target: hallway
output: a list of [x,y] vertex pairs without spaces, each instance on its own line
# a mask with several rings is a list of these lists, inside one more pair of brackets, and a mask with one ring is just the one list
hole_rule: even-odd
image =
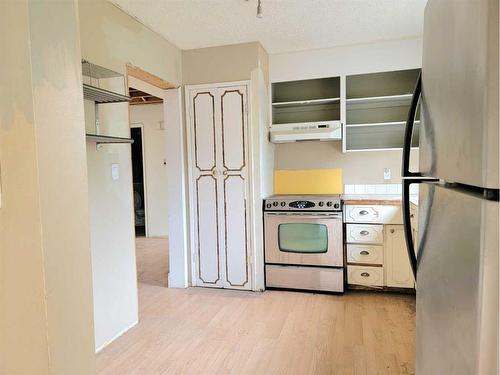
[[136,252],[137,274],[137,282],[154,286],[167,287],[167,280],[169,269],[169,260],[168,237],[136,237]]

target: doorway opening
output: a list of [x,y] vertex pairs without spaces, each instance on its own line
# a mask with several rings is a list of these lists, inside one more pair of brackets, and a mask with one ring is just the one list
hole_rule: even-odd
[[146,236],[146,212],[144,180],[144,166],[143,155],[144,157],[143,148],[144,148],[143,141],[143,126],[133,126],[131,129],[131,137],[133,141],[131,149],[132,165],[134,204],[134,213],[135,231],[136,237]]
[[169,267],[168,236],[168,226],[166,150],[166,134],[163,124],[163,100],[160,96],[162,91],[155,94],[147,92],[148,86],[144,82],[134,79],[129,82],[129,94],[132,98],[129,110],[131,125],[131,137],[134,141],[131,154],[132,160],[136,246],[136,262],[138,283],[166,287],[167,283]]

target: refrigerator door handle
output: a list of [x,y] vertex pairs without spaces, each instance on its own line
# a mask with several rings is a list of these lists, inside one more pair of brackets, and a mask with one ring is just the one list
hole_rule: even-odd
[[410,172],[409,167],[410,162],[410,158],[411,144],[414,126],[416,110],[421,96],[421,72],[420,72],[415,86],[413,95],[406,123],[405,130],[403,147],[402,158],[402,177],[422,177],[421,173],[417,172]]
[[415,281],[417,277],[417,261],[416,252],[414,246],[414,242],[412,230],[411,226],[410,209],[410,196],[409,192],[411,183],[419,183],[422,181],[418,179],[403,179],[402,184],[402,202],[403,222],[403,226],[405,238],[406,246],[410,262],[411,267]]
[[423,177],[425,178],[408,178],[402,180],[402,202],[403,226],[407,252],[414,277],[416,282],[417,277],[418,263],[417,255],[421,253],[419,249],[415,249],[413,235],[411,225],[410,200],[410,184],[417,184],[425,183],[430,184],[438,184],[440,183],[439,179],[433,179]]

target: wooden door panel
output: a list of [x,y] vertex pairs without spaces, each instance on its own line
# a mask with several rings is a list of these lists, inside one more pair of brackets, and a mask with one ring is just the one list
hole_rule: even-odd
[[246,136],[245,132],[246,124],[246,88],[244,87],[233,87],[221,89],[221,97],[220,101],[222,141],[222,149],[223,167],[228,170],[233,171],[241,171],[246,165],[246,144]]
[[216,166],[216,128],[215,99],[213,94],[209,91],[197,92],[192,99],[193,123],[194,149],[194,158],[195,166],[200,172],[213,170]]
[[216,179],[211,175],[201,175],[196,181],[196,237],[198,257],[198,278],[202,283],[214,286],[220,284],[220,251],[218,229],[219,218],[218,207],[218,191]]
[[246,182],[242,176],[238,175],[230,175],[225,178],[224,183],[224,221],[225,237],[226,279],[228,287],[249,289],[249,281],[248,257],[247,212],[245,194],[246,186]]

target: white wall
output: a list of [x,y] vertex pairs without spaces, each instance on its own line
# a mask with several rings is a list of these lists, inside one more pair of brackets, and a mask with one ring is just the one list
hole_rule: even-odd
[[167,160],[168,202],[169,254],[169,263],[168,286],[172,288],[185,288],[189,286],[190,276],[190,249],[188,241],[188,233],[189,229],[188,220],[187,179],[186,156],[186,142],[184,120],[184,112],[181,89],[165,90],[164,101],[164,117],[167,136]]
[[[270,78],[271,82],[305,79],[383,71],[417,68],[421,66],[422,50],[422,38],[414,38],[395,41],[358,45],[270,55]],[[339,168],[343,168],[344,183],[353,184],[364,184],[400,181],[401,154],[399,150],[342,153],[341,142],[309,142],[305,143],[276,144],[275,163],[275,169]],[[393,178],[389,181],[383,181],[383,167],[391,168]],[[417,150],[412,152],[412,168],[416,170],[418,163]]]
[[[343,172],[343,184],[350,184],[401,183],[401,162],[402,152],[399,150],[342,153],[342,146],[340,141],[335,142],[304,142],[281,144],[276,145],[275,162],[275,169],[312,169],[335,168],[342,168]],[[417,171],[418,167],[418,157],[417,150],[412,150],[410,167],[412,171]],[[383,180],[383,174],[384,168],[391,168],[391,180]]]
[[252,188],[253,200],[252,215],[253,247],[255,251],[253,264],[254,284],[254,290],[264,290],[265,287],[263,270],[264,270],[263,244],[262,209],[262,200],[273,194],[273,180],[274,160],[275,146],[269,141],[268,130],[270,120],[269,97],[269,85],[266,77],[268,77],[268,56],[266,51],[260,46],[258,67],[252,71],[250,84],[251,90],[251,104],[252,108],[251,112],[252,172]]
[[[130,145],[116,145],[102,146],[100,150],[96,150],[95,144],[87,144],[89,198],[94,292],[95,344],[97,349],[101,348],[132,326],[138,322],[136,267],[135,256],[132,180]],[[79,0],[79,9],[82,57],[92,62],[125,74],[126,64],[130,63],[169,82],[176,83],[181,82],[181,51],[161,37],[110,3],[104,0],[95,0],[91,1]],[[126,137],[130,135],[128,103],[102,105],[102,133]],[[90,102],[86,102],[86,126],[89,131],[93,129],[93,108]],[[114,162],[120,166],[120,179],[111,180],[111,166]]]
[[149,237],[168,235],[168,218],[167,214],[168,210],[167,198],[168,186],[167,176],[166,156],[166,132],[164,127],[163,114],[163,104],[149,104],[147,105],[135,105],[130,107],[130,122],[132,127],[142,125],[143,129],[144,162],[146,199],[147,233]]
[[273,82],[324,77],[382,71],[408,69],[421,67],[422,53],[422,38],[413,38],[393,41],[337,47],[324,49],[276,54],[269,55],[270,73],[270,81]]
[[0,74],[0,140],[1,199],[0,212],[0,374],[74,375],[86,375],[95,373],[95,362],[92,311],[92,287],[89,233],[89,219],[82,88],[77,10],[76,1],[42,2],[34,0],[0,1],[0,48],[2,55]]

